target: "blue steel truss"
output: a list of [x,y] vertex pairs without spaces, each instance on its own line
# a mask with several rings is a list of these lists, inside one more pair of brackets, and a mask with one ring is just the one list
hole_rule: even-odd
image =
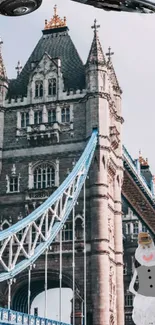
[[87,176],[88,172],[97,143],[97,130],[94,130],[90,139],[82,155],[72,171],[61,185],[45,202],[29,215],[20,221],[0,233],[0,263],[3,268],[3,272],[0,273],[0,282],[14,277],[25,269],[30,265],[34,263],[37,258],[48,248],[64,225],[72,210],[74,205],[75,205],[80,192]]

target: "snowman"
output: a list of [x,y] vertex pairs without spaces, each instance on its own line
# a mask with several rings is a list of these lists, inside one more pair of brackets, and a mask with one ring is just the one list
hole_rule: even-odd
[[[129,291],[135,295],[133,303],[133,308],[132,319],[136,325],[155,325],[155,246],[152,239],[148,233],[141,232],[138,236],[138,248],[136,249],[135,256],[136,261],[135,266],[135,270],[129,287]],[[134,288],[135,282],[137,277],[138,278],[139,286],[137,293]]]

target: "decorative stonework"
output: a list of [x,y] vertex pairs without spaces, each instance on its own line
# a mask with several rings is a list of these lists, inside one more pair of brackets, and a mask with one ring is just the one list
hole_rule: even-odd
[[48,22],[49,21],[45,20],[45,26],[44,28],[45,30],[50,29],[61,28],[66,26],[66,17],[63,18],[65,19],[61,19],[57,14],[57,7],[55,4],[54,9],[54,14],[50,21]]
[[110,266],[109,278],[110,294],[110,307],[111,311],[115,312],[114,311],[115,307],[116,293],[116,289],[114,275],[115,277],[114,270],[113,266]]
[[111,145],[114,150],[116,150],[118,148],[120,140],[119,139],[119,133],[116,128],[116,126],[111,126],[110,129],[110,135]]
[[[70,132],[71,136],[73,132],[73,104],[69,105],[66,103],[59,106],[53,103],[48,105],[36,105],[31,107],[30,109],[18,111],[17,114],[17,124],[16,133],[17,139],[21,137],[26,137],[30,145],[41,145],[46,143],[48,144],[55,143],[59,142],[60,135],[64,132]],[[67,109],[68,111],[68,116],[67,113]],[[37,116],[37,121],[36,119]]]

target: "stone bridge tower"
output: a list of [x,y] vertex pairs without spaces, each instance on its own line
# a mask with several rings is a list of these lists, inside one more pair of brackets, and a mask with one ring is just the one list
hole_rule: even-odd
[[107,325],[111,324],[124,325],[124,301],[123,278],[123,261],[122,256],[123,252],[122,241],[121,195],[121,187],[123,176],[121,125],[123,121],[121,114],[121,90],[117,80],[111,58],[112,53],[110,48],[107,54],[108,60],[106,61],[98,36],[98,27],[95,20],[93,28],[94,32],[94,37],[86,65],[86,82],[87,90],[86,115],[86,133],[89,138],[93,128],[97,127],[99,131],[99,136],[98,147],[94,159],[94,163],[91,171],[90,182],[91,222],[91,279],[93,312],[93,325]]
[[4,123],[4,115],[5,99],[8,87],[8,82],[6,73],[5,68],[3,61],[2,54],[2,45],[3,43],[0,37],[0,173],[1,175],[2,163],[2,155],[3,141]]
[[[0,228],[4,229],[23,218],[38,206],[55,191],[66,177],[67,172],[73,168],[73,162],[78,160],[81,155],[92,132],[92,128],[98,128],[99,132],[98,146],[96,151],[86,186],[87,200],[86,204],[87,256],[87,303],[88,325],[124,325],[124,307],[122,245],[121,190],[123,171],[121,132],[121,125],[123,121],[121,114],[121,90],[117,80],[111,58],[112,53],[109,48],[107,61],[103,51],[99,39],[96,20],[93,25],[94,36],[86,64],[84,65],[69,35],[65,17],[62,21],[57,14],[55,6],[53,19],[46,21],[42,36],[27,62],[16,78],[10,80],[6,100],[7,80],[0,51],[0,160],[3,147],[2,172],[0,176]],[[75,276],[76,288],[80,293],[80,298],[76,297],[76,325],[82,324],[82,312],[81,299],[84,295],[84,281],[83,222],[83,198],[82,193],[75,211],[76,216],[75,229],[76,234],[75,249]],[[63,287],[72,288],[72,269],[73,255],[72,218],[69,218],[63,231],[63,254],[62,263],[63,267],[62,282]],[[11,308],[18,311],[27,312],[28,308],[27,294],[28,290],[28,270],[17,276],[12,286],[12,295]],[[60,247],[59,238],[56,238],[48,255],[48,289],[59,287],[59,267]],[[37,295],[44,291],[45,267],[45,258],[43,254],[36,262],[36,268],[32,270],[31,279],[31,304]],[[0,285],[0,304],[7,307],[8,284],[5,282]],[[50,182],[46,173],[50,170]]]

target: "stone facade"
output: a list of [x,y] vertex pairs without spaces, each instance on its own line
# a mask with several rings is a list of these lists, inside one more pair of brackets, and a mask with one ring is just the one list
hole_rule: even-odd
[[[88,323],[95,325],[124,325],[123,264],[121,190],[123,178],[122,144],[121,139],[121,126],[123,121],[121,110],[121,92],[111,59],[110,50],[106,61],[99,39],[96,21],[93,23],[94,35],[89,55],[85,67],[83,64],[68,34],[68,27],[59,19],[59,24],[53,25],[54,19],[60,18],[55,14],[54,18],[46,25],[41,39],[22,71],[18,75],[17,79],[8,81],[3,69],[0,69],[0,153],[1,169],[0,184],[0,203],[1,229],[5,229],[10,225],[28,214],[43,202],[62,182],[82,153],[91,134],[93,129],[97,127],[99,132],[98,143],[86,185],[87,257],[87,309]],[[83,269],[84,265],[83,256],[83,197],[81,193],[76,210],[76,260],[75,275],[76,289],[80,292],[76,296],[76,324],[81,323],[81,299],[84,288]],[[72,220],[69,220],[63,232],[63,286],[72,287]],[[27,312],[27,270],[17,277],[16,283],[12,285],[12,308]],[[48,288],[59,287],[59,242],[57,238],[49,253],[48,264]],[[32,271],[31,302],[44,288],[44,255],[36,263],[36,268]],[[0,288],[3,295],[0,297],[2,306],[7,304],[7,283],[2,283]],[[1,67],[3,62],[1,57]]]

